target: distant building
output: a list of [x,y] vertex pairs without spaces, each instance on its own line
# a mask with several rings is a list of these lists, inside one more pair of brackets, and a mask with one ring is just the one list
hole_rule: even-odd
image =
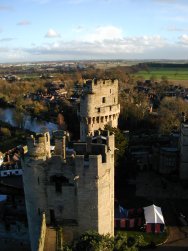
[[160,157],[159,170],[158,168],[159,173],[164,174],[171,174],[177,172],[179,168],[179,153],[178,148],[172,147],[161,147],[160,150]]
[[23,174],[23,171],[21,165],[18,165],[17,161],[16,163],[12,162],[14,163],[8,162],[10,163],[2,163],[0,167],[0,177],[5,177],[9,176],[14,175],[18,176]]
[[22,146],[18,146],[12,149],[11,149],[4,154],[0,152],[0,177],[5,177],[14,175],[18,176],[23,174],[22,166],[21,165],[20,158],[21,154],[24,154],[24,149]]

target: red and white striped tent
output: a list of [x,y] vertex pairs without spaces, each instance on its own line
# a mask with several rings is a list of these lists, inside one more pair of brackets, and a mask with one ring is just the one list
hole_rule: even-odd
[[164,220],[162,212],[160,207],[156,206],[153,203],[153,205],[146,207],[144,207],[144,212],[146,224],[146,232],[153,232],[158,233],[163,232],[165,223]]

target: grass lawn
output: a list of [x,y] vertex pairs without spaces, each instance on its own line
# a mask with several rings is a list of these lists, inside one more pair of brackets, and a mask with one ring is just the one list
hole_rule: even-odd
[[141,77],[145,79],[151,79],[149,78],[153,77],[157,80],[161,80],[162,75],[163,76],[165,76],[169,79],[167,80],[187,80],[188,82],[188,68],[187,70],[184,68],[165,68],[166,69],[160,68],[155,68],[153,67],[148,70],[149,71],[142,70],[134,74],[133,75],[138,78]]
[[143,236],[144,241],[148,244],[147,245],[151,243],[152,242],[153,242],[157,245],[162,243],[167,239],[168,235],[166,231],[163,233],[158,234],[150,233],[135,231],[117,231],[121,233],[122,234],[124,234],[128,237],[132,237],[136,239],[138,239],[139,236]]

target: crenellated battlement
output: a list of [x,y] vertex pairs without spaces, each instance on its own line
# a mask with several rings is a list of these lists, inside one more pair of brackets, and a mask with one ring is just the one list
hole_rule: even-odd
[[118,87],[118,80],[116,79],[87,79],[88,80],[84,80],[84,84],[83,87],[84,93],[88,93],[92,94],[92,93],[97,91],[99,89],[103,88],[112,87],[113,85],[115,86],[117,85]]
[[68,132],[67,131],[59,130],[58,131],[54,131],[53,134],[54,139],[55,143],[55,154],[57,155],[61,155],[65,161],[66,158],[66,149],[67,141],[68,143],[70,139],[68,138],[70,137]]
[[92,155],[92,161],[95,157],[97,160],[99,155],[101,158],[101,163],[107,163],[108,161],[108,155],[110,155],[114,150],[114,135],[108,131],[95,131],[94,134],[94,136],[87,136],[86,142],[84,143],[80,142],[78,143],[74,143],[74,149],[76,153],[76,157],[79,156],[79,158],[83,158],[85,162],[90,162],[90,159]]
[[49,158],[51,156],[50,149],[50,136],[49,132],[45,132],[47,133],[41,133],[34,135],[36,136],[32,135],[27,139],[28,153],[28,155],[33,158],[40,159],[40,158],[44,159],[45,158]]

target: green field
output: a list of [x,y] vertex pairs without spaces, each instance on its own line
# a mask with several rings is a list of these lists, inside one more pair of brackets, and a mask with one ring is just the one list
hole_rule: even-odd
[[168,80],[187,80],[188,82],[188,69],[182,68],[163,68],[152,68],[154,67],[150,68],[147,71],[145,70],[138,71],[137,73],[133,74],[137,78],[149,79],[153,78],[156,80],[160,81],[162,77],[163,76],[167,77]]

